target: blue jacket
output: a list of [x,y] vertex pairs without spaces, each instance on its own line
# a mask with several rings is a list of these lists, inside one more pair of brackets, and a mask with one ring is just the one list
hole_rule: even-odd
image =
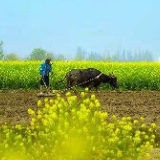
[[44,62],[44,63],[41,64],[39,69],[40,75],[47,76],[49,76],[49,71],[50,73],[52,69],[51,65],[48,64]]

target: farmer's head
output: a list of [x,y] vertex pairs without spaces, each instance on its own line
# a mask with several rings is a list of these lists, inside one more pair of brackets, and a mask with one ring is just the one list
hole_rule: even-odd
[[45,60],[45,63],[50,64],[51,60],[52,59],[48,58]]

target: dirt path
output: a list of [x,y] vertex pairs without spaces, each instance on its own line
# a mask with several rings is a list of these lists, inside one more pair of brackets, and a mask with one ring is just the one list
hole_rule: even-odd
[[[153,122],[160,123],[160,92],[152,92],[144,91],[142,92],[97,92],[95,93],[101,104],[103,110],[108,111],[109,114],[115,114],[120,117],[125,116],[132,116],[133,118],[137,118],[141,116],[143,116],[146,118],[146,122]],[[38,99],[40,99],[37,95],[37,91],[27,92],[11,92],[6,91],[8,92],[0,92],[0,124],[5,123],[3,122],[8,122],[12,124],[22,123],[24,124],[29,123],[30,118],[27,112],[28,107],[29,108],[36,109],[36,104]]]

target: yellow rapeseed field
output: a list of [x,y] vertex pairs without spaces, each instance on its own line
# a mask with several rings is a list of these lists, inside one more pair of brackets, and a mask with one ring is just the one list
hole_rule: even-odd
[[[59,61],[53,61],[53,70],[54,74],[50,78],[50,85],[55,89],[63,89],[65,86],[65,82],[58,83],[58,81],[62,80],[68,71],[75,68],[79,69],[86,68],[94,68],[98,69],[104,73],[109,74],[113,72],[116,77],[117,77],[119,86],[120,86],[119,90],[160,90],[160,63],[156,62],[122,62],[98,62],[78,61],[80,62],[74,61],[63,62]],[[39,86],[39,66],[42,61],[0,61],[0,89],[37,89]],[[102,85],[101,88],[103,90],[112,89],[107,85]]]

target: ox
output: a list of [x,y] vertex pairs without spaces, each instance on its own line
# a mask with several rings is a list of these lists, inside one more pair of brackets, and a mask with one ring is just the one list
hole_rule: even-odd
[[92,68],[87,68],[89,69],[74,69],[67,73],[65,77],[67,81],[67,86],[70,87],[74,86],[89,87],[90,90],[93,86],[94,87],[97,89],[100,84],[103,83],[109,83],[113,88],[117,88],[118,87],[117,84],[117,78],[113,75],[108,75],[104,74],[100,71],[96,69]]

